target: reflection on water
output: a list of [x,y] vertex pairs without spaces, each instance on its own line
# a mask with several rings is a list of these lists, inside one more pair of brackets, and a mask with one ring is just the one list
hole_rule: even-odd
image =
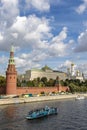
[[13,106],[9,106],[5,109],[4,113],[4,117],[8,117],[10,119],[11,117],[11,120],[14,116],[15,118],[15,112],[16,108]]
[[[87,130],[87,99],[79,101],[72,99],[73,100],[57,101],[48,101],[44,102],[30,103],[20,104],[8,105],[0,106],[0,130],[46,130],[44,129],[49,130]],[[58,115],[54,115],[46,117],[40,119],[30,120],[26,120],[25,118],[28,112],[29,111],[33,109],[44,107],[46,105],[56,107],[60,110],[59,111]]]

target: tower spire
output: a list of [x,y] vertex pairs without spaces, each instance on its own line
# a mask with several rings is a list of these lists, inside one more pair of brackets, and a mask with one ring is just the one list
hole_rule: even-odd
[[12,65],[10,64],[15,64],[14,59],[14,48],[12,44],[10,52],[9,64]]

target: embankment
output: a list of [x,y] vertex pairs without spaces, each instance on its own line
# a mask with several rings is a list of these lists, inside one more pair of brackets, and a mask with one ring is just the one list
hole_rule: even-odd
[[[75,97],[79,94],[72,94],[68,95],[60,95],[50,96],[46,96],[34,97],[20,98],[12,98],[4,99],[0,99],[0,105],[12,104],[21,103],[26,103],[37,102],[44,101],[57,100],[66,99],[77,98]],[[87,94],[84,94],[85,97],[87,97]]]

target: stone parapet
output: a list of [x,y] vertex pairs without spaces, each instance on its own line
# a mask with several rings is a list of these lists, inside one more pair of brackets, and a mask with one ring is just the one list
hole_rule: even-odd
[[[20,98],[14,98],[4,99],[0,99],[0,105],[12,104],[23,103],[37,102],[44,101],[57,100],[62,100],[67,99],[76,98],[78,94],[70,94],[68,95],[60,95],[50,96],[46,96],[34,97]],[[85,97],[87,97],[87,94],[84,94]]]

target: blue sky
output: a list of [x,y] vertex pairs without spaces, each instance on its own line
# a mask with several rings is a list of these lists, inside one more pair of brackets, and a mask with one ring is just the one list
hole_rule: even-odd
[[57,70],[61,70],[66,72],[68,67],[69,67],[72,62],[75,64],[76,68],[83,72],[87,75],[87,20],[87,0],[12,0],[14,1],[8,0],[0,0],[0,74],[5,74],[7,67],[9,57],[9,53],[11,45],[12,44],[14,44],[15,56],[15,62],[18,73],[23,73],[27,70],[33,68],[40,68],[44,66],[45,65],[47,65],[53,69]]

